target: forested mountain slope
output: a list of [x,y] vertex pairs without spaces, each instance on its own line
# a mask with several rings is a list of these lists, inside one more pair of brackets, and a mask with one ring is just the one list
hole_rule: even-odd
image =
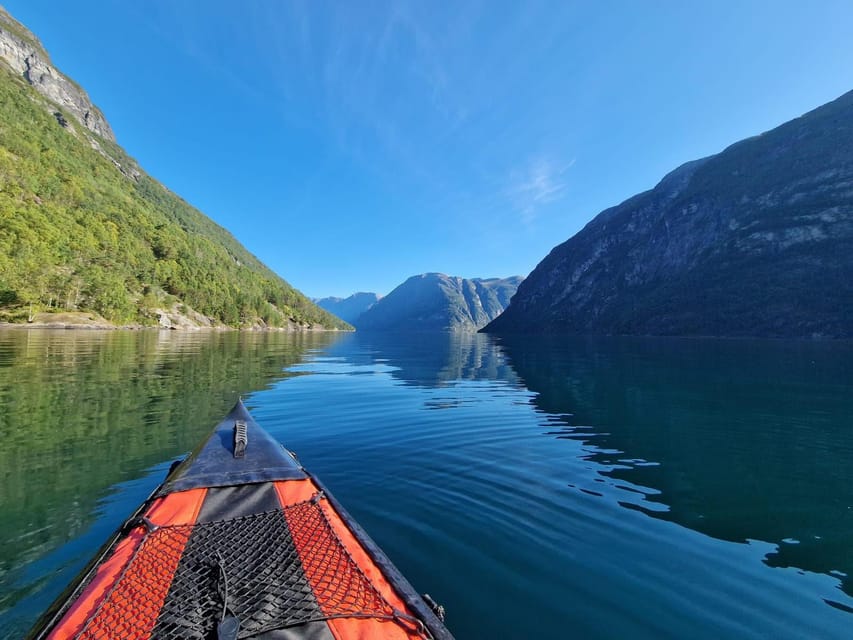
[[0,9],[0,253],[0,319],[21,320],[37,310],[94,311],[115,324],[156,324],[174,313],[203,325],[349,328],[347,324],[313,304],[248,252],[231,234],[144,173],[111,138],[111,129],[81,88],[60,74],[52,65],[40,43],[25,28]]

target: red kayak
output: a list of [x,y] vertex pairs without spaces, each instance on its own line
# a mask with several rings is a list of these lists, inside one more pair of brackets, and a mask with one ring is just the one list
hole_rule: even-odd
[[204,444],[171,470],[163,484],[133,514],[29,634],[32,639],[118,639],[279,640],[420,639],[453,640],[443,623],[443,611],[427,596],[421,597],[322,484],[301,466],[294,456],[257,425],[240,401]]

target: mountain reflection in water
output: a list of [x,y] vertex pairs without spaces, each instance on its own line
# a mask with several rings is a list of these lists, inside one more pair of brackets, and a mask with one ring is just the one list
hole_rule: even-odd
[[[853,343],[624,338],[541,338],[506,338],[499,343],[525,386],[538,394],[533,402],[542,411],[556,418],[552,436],[579,440],[589,446],[589,459],[602,466],[601,475],[617,488],[621,479],[634,488],[618,498],[623,506],[641,509],[650,516],[667,519],[719,539],[740,542],[759,539],[780,545],[766,557],[768,565],[842,575],[845,591],[853,596],[853,549],[850,536],[853,521]],[[592,491],[600,490],[600,483],[577,487]]]

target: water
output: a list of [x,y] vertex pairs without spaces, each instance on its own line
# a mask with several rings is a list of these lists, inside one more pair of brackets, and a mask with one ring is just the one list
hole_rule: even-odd
[[853,638],[853,344],[649,339],[494,339],[484,336],[209,334],[13,330],[0,333],[0,637],[20,637],[124,517],[160,482],[171,461],[192,449],[242,392],[255,417],[317,473],[419,590],[428,592],[448,608],[448,624],[458,638],[757,638]]

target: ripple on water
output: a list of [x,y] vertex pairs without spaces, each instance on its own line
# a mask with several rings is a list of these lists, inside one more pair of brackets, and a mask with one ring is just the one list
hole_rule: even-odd
[[[19,472],[0,488],[0,562],[0,631],[23,630],[136,502],[156,484],[169,460],[192,447],[242,392],[257,419],[316,472],[420,591],[428,591],[448,608],[450,626],[459,638],[506,637],[756,638],[849,637],[853,599],[841,588],[851,571],[848,514],[838,511],[851,503],[853,437],[848,430],[853,403],[844,391],[853,380],[847,351],[766,345],[664,341],[494,341],[486,337],[254,336],[240,335],[174,338],[156,333],[58,337],[45,333],[10,338],[0,331],[0,399],[14,419],[0,418]],[[33,425],[28,438],[9,428],[12,423]],[[46,422],[54,407],[63,407],[62,421]]]

